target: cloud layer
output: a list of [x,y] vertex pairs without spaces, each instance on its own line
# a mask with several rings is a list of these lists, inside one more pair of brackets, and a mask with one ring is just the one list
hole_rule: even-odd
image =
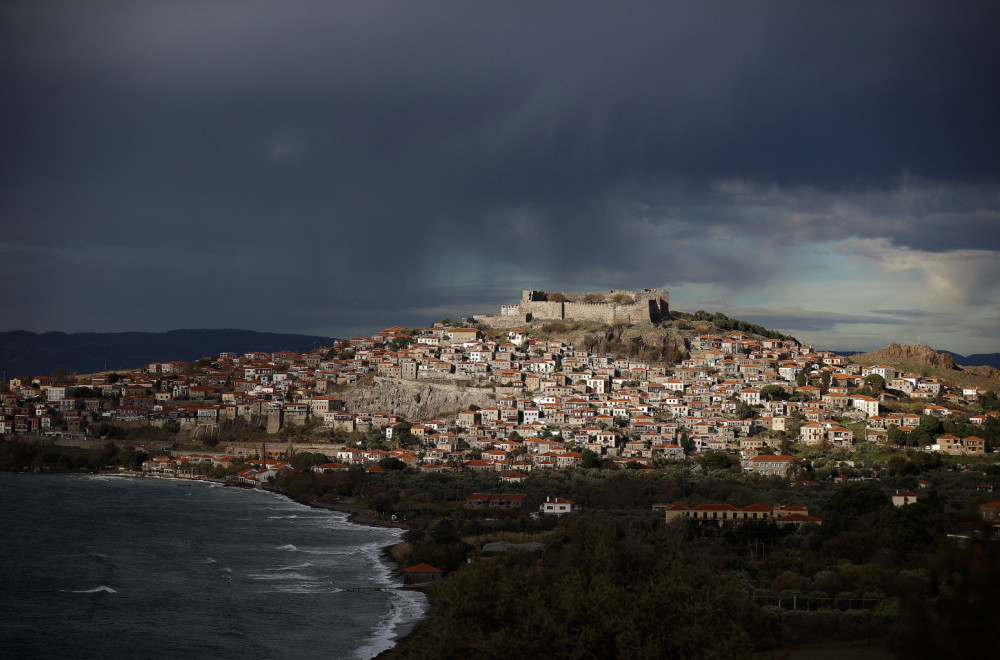
[[[0,107],[0,272],[15,285],[0,304],[7,329],[160,330],[183,326],[237,327],[346,335],[393,323],[429,323],[439,316],[489,311],[530,285],[569,290],[666,286],[680,308],[709,301],[789,323],[782,327],[842,349],[883,345],[898,316],[861,310],[931,310],[907,318],[945,348],[965,352],[995,350],[1000,214],[1000,95],[993,81],[1000,79],[1000,12],[993,3],[846,3],[821,7],[806,3],[558,3],[240,2],[71,3],[9,2],[0,7],[0,68],[7,99]],[[828,314],[857,318],[842,324]]]

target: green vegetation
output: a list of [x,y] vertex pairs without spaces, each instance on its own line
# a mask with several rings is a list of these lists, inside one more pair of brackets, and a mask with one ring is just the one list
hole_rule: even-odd
[[[580,469],[560,476],[546,475],[548,482],[561,481],[563,487],[590,488],[604,497],[621,488],[632,495],[619,501],[634,506],[665,491],[695,501],[807,503],[811,513],[824,517],[823,527],[793,529],[762,523],[727,528],[679,522],[669,525],[636,509],[588,509],[582,514],[551,522],[547,530],[521,526],[516,541],[539,540],[544,548],[537,552],[512,551],[477,561],[477,542],[515,533],[517,520],[530,520],[521,512],[490,513],[462,510],[458,501],[407,534],[409,559],[448,567],[449,577],[432,589],[433,616],[389,654],[395,658],[535,656],[554,657],[738,657],[813,642],[854,637],[914,653],[928,620],[944,630],[968,631],[969,607],[951,609],[958,591],[983,607],[998,584],[1000,548],[969,541],[964,547],[943,549],[939,544],[950,519],[969,503],[942,496],[959,477],[932,470],[942,487],[930,491],[924,502],[900,509],[891,505],[886,489],[870,482],[801,490],[772,480],[692,476],[688,471],[654,476],[625,471],[602,477]],[[489,475],[454,475],[449,482],[487,486]],[[947,636],[934,634],[931,648],[947,656]],[[968,650],[983,640],[981,633],[969,634],[969,641],[953,642]],[[417,496],[412,492],[400,496],[400,505]],[[958,562],[959,572],[947,570],[946,562]],[[458,559],[463,552],[474,558],[470,564]]]
[[387,344],[387,349],[391,351],[398,351],[409,347],[416,341],[413,336],[398,336],[390,340]]
[[782,386],[773,384],[769,385],[766,385],[760,389],[760,393],[761,399],[768,401],[775,400],[787,400],[790,396]]
[[612,657],[658,658],[669,657],[741,657],[754,647],[752,632],[766,626],[763,609],[753,603],[748,592],[720,570],[722,563],[686,549],[682,530],[661,527],[649,532],[601,517],[586,516],[561,523],[539,566],[535,553],[508,552],[489,562],[475,562],[459,569],[433,592],[433,619],[446,625],[424,622],[390,654],[395,658],[483,658],[542,657],[551,658]]
[[791,340],[795,338],[757,325],[732,319],[720,313],[712,314],[702,311],[692,314],[672,311],[670,319],[661,322],[654,327],[619,324],[610,325],[584,321],[550,321],[536,325],[528,331],[534,336],[547,339],[559,339],[593,352],[604,354],[617,355],[655,363],[675,364],[690,357],[686,347],[692,333],[691,321],[705,324],[696,330],[702,332],[719,331],[740,331],[768,338]]
[[671,316],[675,319],[691,321],[701,321],[708,322],[720,331],[736,331],[755,334],[765,338],[774,339],[796,341],[794,337],[747,322],[729,318],[725,314],[718,312],[711,314],[703,310],[699,310],[692,314],[675,311],[671,311]]
[[15,472],[21,471],[40,472],[95,472],[108,467],[123,467],[130,470],[140,470],[142,463],[149,458],[147,452],[129,447],[124,449],[120,448],[112,441],[106,442],[100,450],[60,445],[50,442],[31,442],[15,439],[0,440],[0,470]]
[[951,434],[962,438],[972,436],[979,437],[986,441],[987,447],[994,448],[1000,447],[1000,420],[991,418],[981,425],[976,425],[947,418],[941,418],[931,415],[922,415],[920,424],[910,432],[902,431],[896,426],[888,431],[888,441],[900,446],[923,447],[933,444],[937,436],[941,434]]
[[868,393],[875,394],[884,390],[886,386],[886,381],[880,374],[870,374],[865,378],[863,390]]

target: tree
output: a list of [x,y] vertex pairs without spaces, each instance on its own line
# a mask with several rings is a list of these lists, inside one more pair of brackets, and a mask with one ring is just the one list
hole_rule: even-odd
[[720,470],[733,468],[733,464],[730,459],[729,455],[724,452],[715,450],[707,450],[698,457],[698,463],[705,469],[716,469]]
[[971,656],[995,643],[995,630],[990,626],[982,624],[981,613],[990,610],[1000,584],[1000,548],[996,542],[969,540],[959,545],[943,546],[930,570],[935,597],[929,598],[916,591],[904,595],[903,608],[906,626],[905,633],[898,641],[896,650],[900,657],[921,659]]
[[832,377],[830,372],[824,371],[821,376],[821,394],[826,394],[829,390],[830,383]]
[[141,470],[143,461],[144,462],[150,459],[146,451],[131,449],[122,450],[117,453],[116,458],[119,464],[129,470],[136,471]]
[[407,348],[415,342],[414,338],[410,336],[404,336],[400,335],[392,338],[387,344],[388,350],[395,352]]
[[582,456],[580,466],[583,468],[598,468],[602,467],[604,460],[595,452],[589,449],[584,449],[582,452]]
[[289,461],[293,466],[300,467],[308,467],[329,462],[329,458],[324,454],[313,452],[299,452],[289,459]]
[[891,504],[890,500],[880,487],[872,483],[851,483],[843,486],[826,501],[824,508],[827,512],[848,515],[861,515],[873,512],[883,507]]
[[807,377],[806,376],[805,371],[799,371],[796,376],[796,384],[798,387],[802,387],[806,385],[807,381]]
[[775,400],[783,400],[787,398],[787,393],[781,385],[770,384],[772,385],[767,385],[761,388],[760,393],[761,398],[768,401]]
[[405,462],[398,458],[394,457],[388,457],[381,459],[377,464],[384,469],[389,470],[402,470],[407,467]]
[[924,431],[928,434],[933,435],[937,433],[941,430],[941,422],[939,418],[933,415],[927,414],[925,415],[921,415],[920,422],[918,426],[918,430]]
[[878,374],[870,374],[865,378],[864,383],[865,383],[864,388],[868,391],[874,393],[880,392],[884,390],[886,383],[885,378]]
[[87,398],[91,398],[99,395],[91,388],[86,386],[84,386],[74,388],[73,396],[80,399]]
[[736,415],[738,419],[746,419],[753,418],[754,414],[754,411],[749,404],[741,400],[737,401]]

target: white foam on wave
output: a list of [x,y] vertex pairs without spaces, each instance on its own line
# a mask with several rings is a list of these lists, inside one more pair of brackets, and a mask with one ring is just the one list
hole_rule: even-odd
[[267,573],[255,573],[247,575],[252,579],[257,580],[273,581],[284,580],[307,581],[315,581],[317,578],[296,572],[269,572]]
[[85,558],[92,559],[104,562],[111,562],[111,558],[106,554],[94,552],[63,554],[59,557],[68,558]]
[[63,590],[64,592],[82,594],[86,594],[107,593],[114,594],[118,592],[110,587],[102,585],[92,589],[86,590]]
[[385,538],[393,540],[398,540],[406,530],[401,528],[370,525],[354,522],[348,519],[349,514],[342,512],[330,511],[328,516],[324,516],[321,520],[321,523],[324,528],[338,530],[363,530],[368,533],[373,533]]
[[370,568],[370,572],[366,580],[386,586],[392,586],[391,575],[391,569],[382,561],[381,550],[385,544],[374,542],[358,547],[358,549],[368,561]]
[[348,547],[332,549],[306,548],[299,550],[305,554],[328,556],[352,556],[356,554],[357,550],[353,545]]
[[277,550],[290,551],[298,551],[297,547],[291,544],[285,544],[287,545],[280,546],[276,548]]
[[271,570],[278,571],[289,571],[298,570],[311,567],[314,565],[309,562],[305,562],[305,563],[288,566],[279,567]]
[[218,561],[213,558],[209,557],[208,559],[207,557],[204,563],[207,564],[214,564]]
[[310,594],[326,594],[331,591],[325,584],[309,583],[304,583],[298,582],[296,583],[276,583],[270,588],[261,592],[262,593]]
[[427,608],[426,598],[422,593],[406,590],[394,590],[389,610],[373,627],[365,643],[355,651],[355,657],[361,660],[370,660],[384,651],[393,647],[398,636],[398,630],[401,625],[414,623],[425,616]]
[[293,514],[289,515],[278,515],[268,516],[268,520],[287,519],[294,519],[298,518],[298,515]]

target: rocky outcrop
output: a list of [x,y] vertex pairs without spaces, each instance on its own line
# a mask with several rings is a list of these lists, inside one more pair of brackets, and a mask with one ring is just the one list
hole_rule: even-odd
[[951,355],[935,351],[927,345],[910,345],[904,346],[894,343],[887,347],[853,356],[853,360],[858,363],[869,364],[885,362],[903,362],[924,365],[944,369],[951,370],[956,368],[954,359]]
[[447,383],[427,383],[416,381],[376,378],[374,385],[355,387],[337,394],[351,412],[368,411],[374,412],[383,411],[401,415],[408,420],[434,418],[446,413],[454,414],[466,410],[472,405],[487,407],[495,404],[495,394],[492,390]]
[[985,365],[980,366],[963,366],[961,367],[963,371],[979,377],[993,379],[1000,379],[1000,370],[991,366]]

